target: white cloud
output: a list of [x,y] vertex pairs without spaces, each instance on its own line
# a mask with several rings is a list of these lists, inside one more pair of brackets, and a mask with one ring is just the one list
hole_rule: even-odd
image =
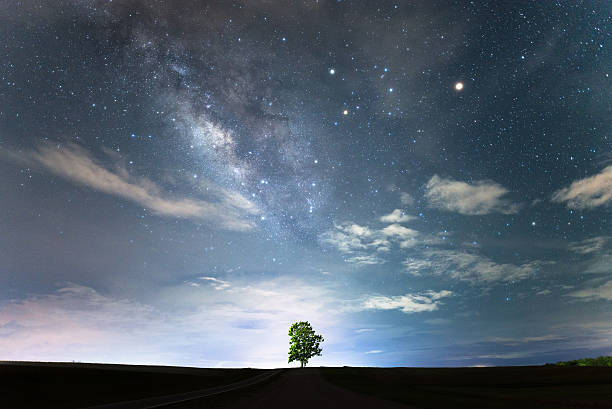
[[399,240],[399,244],[401,248],[408,248],[416,246],[419,242],[421,236],[419,232],[415,230],[407,228],[398,224],[392,224],[380,230],[383,235]]
[[371,265],[384,264],[386,261],[380,258],[373,255],[358,255],[360,256],[356,256],[350,257],[345,259],[345,261],[350,263],[362,266],[365,265]]
[[399,209],[395,209],[389,214],[385,215],[380,218],[380,221],[384,223],[401,223],[410,221],[416,219],[416,217],[405,214],[404,210]]
[[362,226],[355,224],[349,224],[344,227],[344,229],[347,233],[360,237],[368,237],[372,235],[372,231],[368,227]]
[[[321,234],[319,238],[321,244],[331,246],[352,257],[344,258],[346,262],[362,265],[382,264],[386,261],[382,257],[396,246],[403,250],[419,246],[439,244],[441,240],[434,235],[425,234],[397,223],[390,224],[379,229],[369,227],[350,222],[334,224],[334,228]],[[403,217],[395,209],[389,216],[396,216]]]
[[407,228],[399,224],[392,224],[380,229],[374,229],[353,223],[346,223],[342,224],[335,224],[333,229],[321,234],[319,238],[322,244],[333,246],[343,253],[352,255],[344,260],[358,265],[364,265],[381,264],[385,262],[380,255],[390,251],[394,243],[401,248],[408,248],[413,247],[421,242],[425,243],[425,239],[418,231]]
[[488,181],[479,181],[469,184],[464,182],[441,178],[435,174],[428,182],[425,187],[425,197],[431,207],[460,213],[466,215],[484,215],[492,213],[512,214],[518,212],[519,206],[503,198],[509,191],[502,186],[494,182]]
[[[210,286],[193,287],[183,284],[164,288],[154,293],[152,299],[164,306],[163,312],[157,307],[121,297],[104,294],[85,286],[70,284],[52,293],[35,295],[21,300],[5,301],[0,306],[0,349],[5,360],[71,361],[157,364],[172,365],[252,367],[286,367],[287,329],[291,323],[302,320],[309,320],[317,332],[325,335],[325,356],[316,359],[315,364],[335,364],[342,362],[329,346],[343,342],[345,332],[352,332],[350,328],[343,329],[336,293],[330,288],[308,284],[295,278],[277,278],[250,285],[235,279],[226,291],[218,291]],[[206,279],[200,282],[217,283]]]
[[231,285],[229,282],[212,277],[207,276],[203,276],[198,278],[199,280],[208,281],[212,287],[216,290],[224,290],[231,287]]
[[585,301],[602,300],[612,301],[612,280],[607,282],[600,286],[589,288],[584,289],[569,293],[569,296],[581,299]]
[[331,245],[344,253],[351,253],[368,250],[373,250],[381,252],[389,251],[393,241],[397,242],[403,247],[408,247],[406,243],[416,243],[421,234],[417,231],[397,224],[392,224],[380,229],[373,229],[353,223],[346,223],[344,224],[336,224],[332,230],[323,233],[320,237],[320,241],[325,244]]
[[371,350],[364,353],[367,354],[379,354],[385,351],[381,350]]
[[320,239],[323,243],[331,245],[337,248],[342,252],[349,253],[359,250],[367,249],[369,242],[367,245],[365,241],[371,235],[371,231],[366,227],[351,223],[347,223],[345,224],[338,224],[334,226],[334,229],[324,233],[320,237]]
[[70,144],[60,147],[53,147],[48,145],[40,146],[37,150],[29,152],[13,152],[9,154],[11,158],[36,166],[40,166],[63,178],[99,191],[126,199],[136,203],[159,215],[206,221],[225,229],[242,231],[252,229],[256,226],[250,217],[259,212],[256,206],[237,192],[233,192],[218,188],[211,191],[210,201],[197,198],[178,197],[162,190],[158,185],[146,178],[132,176],[127,169],[118,162],[114,164],[114,169],[109,169],[97,161],[84,149],[78,145]]
[[438,292],[431,291],[421,294],[409,294],[398,296],[371,296],[365,299],[361,305],[361,309],[366,310],[393,310],[398,309],[405,313],[427,312],[437,310],[442,303],[441,299],[451,296],[453,293],[447,290],[443,290]]
[[376,329],[368,328],[363,328],[355,330],[355,332],[360,334],[363,333],[374,332],[375,330]]
[[417,231],[403,226],[398,224],[391,224],[380,230],[383,235],[388,236],[396,237],[403,240],[406,239],[410,239],[418,237],[420,233]]
[[346,223],[342,224],[335,224],[333,229],[320,235],[319,240],[324,244],[330,245],[336,248],[341,252],[347,254],[352,254],[353,256],[346,259],[345,261],[362,265],[371,264],[378,264],[384,261],[375,256],[364,251],[386,252],[390,250],[391,243],[386,237],[376,230],[353,223]]
[[554,193],[552,197],[552,201],[560,203],[566,203],[567,207],[579,209],[589,209],[604,205],[609,204],[612,199],[612,166],[608,166],[598,174],[573,182],[570,186],[559,190]]

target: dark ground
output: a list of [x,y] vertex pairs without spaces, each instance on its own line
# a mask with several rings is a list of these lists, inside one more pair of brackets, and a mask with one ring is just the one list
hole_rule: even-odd
[[586,408],[612,408],[612,368],[598,367],[572,367],[535,366],[531,367],[455,368],[329,368],[323,369],[324,376],[337,385],[423,408],[448,408],[457,409],[492,408],[524,409],[531,408],[543,409]]
[[[173,409],[204,408],[297,408],[349,408],[353,409],[368,408],[384,409],[413,407],[444,409],[481,408],[539,408],[612,408],[612,368],[550,367],[448,368],[313,368],[287,370],[262,383],[238,390],[165,407]],[[156,395],[161,395],[227,384],[264,372],[263,370],[241,369],[210,369],[109,365],[75,364],[0,364],[0,408],[73,408]]]
[[254,376],[265,371],[254,369],[208,369],[177,367],[64,363],[27,363],[0,363],[0,408],[77,408],[113,402],[177,393],[223,385]]

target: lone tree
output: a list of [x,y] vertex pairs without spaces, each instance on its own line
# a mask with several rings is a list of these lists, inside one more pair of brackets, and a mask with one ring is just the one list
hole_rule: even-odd
[[321,356],[322,352],[319,344],[324,341],[322,336],[315,333],[310,323],[306,321],[303,321],[292,324],[289,330],[290,341],[289,358],[287,362],[300,361],[302,368],[305,367],[309,359],[315,356]]

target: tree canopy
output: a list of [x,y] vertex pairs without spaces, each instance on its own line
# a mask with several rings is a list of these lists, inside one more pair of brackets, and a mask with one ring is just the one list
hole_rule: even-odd
[[603,366],[612,367],[612,356],[602,356],[595,358],[586,358],[569,361],[561,361],[556,363],[555,365],[560,366]]
[[302,367],[306,366],[309,359],[315,356],[321,356],[322,350],[320,347],[320,343],[324,341],[322,335],[316,334],[309,322],[304,321],[293,323],[289,330],[290,342],[289,357],[288,362],[299,361]]

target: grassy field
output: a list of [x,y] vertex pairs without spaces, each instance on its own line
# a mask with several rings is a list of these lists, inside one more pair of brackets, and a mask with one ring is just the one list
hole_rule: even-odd
[[263,371],[254,369],[205,369],[176,367],[58,363],[8,363],[0,363],[0,407],[13,408],[74,408],[188,391],[228,384],[257,375]]
[[612,408],[612,368],[598,367],[574,367],[536,366],[530,367],[454,368],[325,368],[321,371],[327,379],[337,385],[353,390],[427,409],[523,408]]

